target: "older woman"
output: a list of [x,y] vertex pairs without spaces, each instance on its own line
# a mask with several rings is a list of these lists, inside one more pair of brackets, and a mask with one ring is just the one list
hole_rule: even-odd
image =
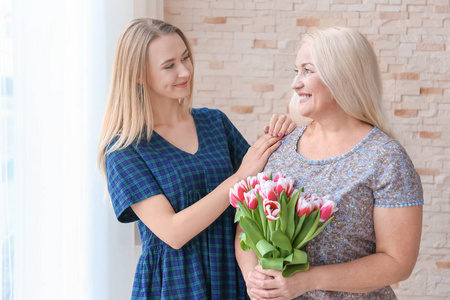
[[270,158],[264,170],[273,172],[278,171],[296,179],[297,188],[305,186],[305,191],[332,195],[337,202],[338,210],[335,218],[325,230],[308,244],[306,249],[311,267],[306,271],[296,273],[290,277],[283,278],[280,271],[264,270],[259,265],[253,252],[243,252],[236,243],[236,255],[247,285],[248,294],[253,299],[357,299],[396,299],[395,294],[389,285],[409,278],[418,255],[422,223],[422,189],[419,176],[405,150],[391,135],[384,121],[381,106],[382,88],[377,59],[371,45],[363,35],[354,30],[346,28],[330,28],[305,35],[296,58],[296,75],[292,84],[295,94],[291,102],[291,113],[312,119],[307,126],[298,128],[285,138],[281,146]]

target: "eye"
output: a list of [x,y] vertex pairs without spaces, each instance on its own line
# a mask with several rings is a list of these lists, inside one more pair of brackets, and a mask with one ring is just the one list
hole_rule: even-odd
[[298,75],[298,71],[299,73],[298,69],[294,69],[295,76],[296,75]]
[[192,56],[189,54],[185,56],[185,58],[184,56],[182,60],[185,61],[187,60]]
[[165,67],[163,68],[165,69],[171,69],[175,66],[174,65],[173,63],[169,65]]
[[304,75],[309,74],[313,73],[310,69],[304,68],[303,69],[303,74],[306,74]]

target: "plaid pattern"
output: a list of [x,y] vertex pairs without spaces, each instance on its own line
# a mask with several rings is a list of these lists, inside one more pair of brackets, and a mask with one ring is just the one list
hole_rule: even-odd
[[139,220],[129,206],[157,194],[163,194],[168,198],[176,212],[188,207],[206,195],[237,170],[249,146],[243,137],[220,110],[202,109],[192,109],[199,140],[199,150],[194,155],[187,153],[173,146],[155,132],[149,143],[141,142],[138,146],[132,145],[122,150],[113,152],[106,157],[106,165],[109,191],[117,218],[121,222],[137,221],[143,245],[143,251],[137,266],[132,295],[133,299],[247,299],[246,288],[234,256],[234,211],[231,206],[210,226],[179,250],[174,250],[159,239]]

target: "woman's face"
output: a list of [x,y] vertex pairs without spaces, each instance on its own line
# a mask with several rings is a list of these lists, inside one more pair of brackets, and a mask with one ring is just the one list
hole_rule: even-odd
[[191,59],[191,55],[181,37],[176,32],[171,34],[158,37],[149,44],[148,49],[148,66],[147,73],[148,83],[150,90],[150,99],[181,99],[189,96],[190,92],[190,84],[193,67]]
[[310,47],[304,43],[298,52],[295,63],[296,71],[296,75],[291,86],[297,94],[299,103],[298,102],[299,113],[303,116],[316,120],[325,117],[332,116],[336,109],[340,110],[340,106],[336,102],[327,86],[322,81],[313,62],[310,52]]

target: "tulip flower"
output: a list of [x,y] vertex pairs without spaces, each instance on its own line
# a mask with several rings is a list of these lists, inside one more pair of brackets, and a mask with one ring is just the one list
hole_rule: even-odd
[[262,172],[257,174],[257,178],[260,184],[261,184],[266,181],[268,181],[270,177],[270,173],[268,172]]
[[302,217],[303,215],[307,215],[304,217],[308,217],[308,216],[313,210],[313,204],[303,198],[304,199],[299,199],[296,205],[296,211],[299,217]]
[[261,188],[258,192],[261,197],[264,200],[262,201],[268,200],[272,201],[276,201],[278,200],[276,192],[275,193],[276,184],[272,182],[268,181],[267,181],[262,184]]
[[247,178],[247,183],[249,187],[251,186],[253,190],[257,186],[259,182],[258,183],[258,178],[255,176],[251,176]]
[[273,181],[275,182],[279,182],[277,181],[281,178],[286,178],[284,175],[279,172],[277,172],[273,177]]
[[268,220],[273,221],[279,219],[279,214],[281,207],[279,202],[278,201],[274,201],[266,200],[268,201],[264,201],[264,211]]
[[236,208],[238,208],[237,201],[244,203],[245,198],[244,195],[245,192],[248,192],[249,189],[246,181],[242,180],[240,182],[236,183],[232,189],[230,189],[229,196],[231,205]]
[[293,192],[293,189],[294,181],[291,179],[280,177],[276,183],[276,191],[279,197],[281,194],[283,190],[286,194],[288,198],[290,198]]
[[328,220],[334,212],[338,211],[338,210],[336,202],[335,202],[331,200],[326,200],[322,206],[320,210],[320,222],[324,222]]
[[253,210],[258,206],[258,202],[256,194],[256,190],[251,190],[251,191],[244,193],[245,201],[246,206],[251,210]]

